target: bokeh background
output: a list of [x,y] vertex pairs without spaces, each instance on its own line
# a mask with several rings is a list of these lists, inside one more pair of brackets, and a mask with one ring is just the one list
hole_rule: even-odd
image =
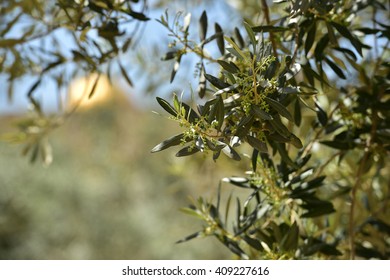
[[[150,148],[179,130],[176,124],[162,116],[134,107],[118,89],[108,88],[107,98],[91,106],[83,107],[50,136],[50,142],[53,148],[54,161],[48,168],[38,162],[31,164],[27,158],[20,155],[23,146],[0,142],[0,259],[7,259],[208,259],[230,258],[230,254],[214,240],[208,238],[175,245],[178,240],[199,229],[200,225],[197,220],[178,211],[190,203],[189,198],[198,196],[215,197],[219,178],[230,175],[234,167],[222,162],[215,164],[211,159],[195,158],[176,159],[172,150],[151,155]],[[12,125],[19,117],[2,115],[0,125],[1,132],[13,131]]]

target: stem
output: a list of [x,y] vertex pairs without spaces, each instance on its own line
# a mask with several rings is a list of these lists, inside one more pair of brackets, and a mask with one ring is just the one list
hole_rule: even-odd
[[[355,233],[354,228],[355,220],[354,222],[355,215],[356,199],[356,195],[359,188],[361,186],[362,180],[366,166],[372,147],[373,141],[375,137],[378,124],[378,116],[377,111],[378,110],[374,109],[371,116],[372,121],[372,125],[370,133],[370,137],[367,139],[365,147],[364,154],[361,160],[356,176],[356,180],[351,193],[351,205],[349,217],[349,235],[350,259],[353,260],[355,259]],[[380,91],[378,95],[378,99],[380,99],[384,91]]]
[[[267,25],[270,25],[271,22],[270,17],[269,8],[266,0],[261,0],[261,4],[265,19]],[[270,39],[272,46],[274,56],[277,58],[277,45],[274,36],[272,32],[269,32]]]

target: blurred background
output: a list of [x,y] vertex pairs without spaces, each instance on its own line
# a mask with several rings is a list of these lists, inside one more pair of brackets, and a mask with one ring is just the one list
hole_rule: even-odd
[[[200,223],[192,217],[180,212],[179,208],[187,206],[190,202],[188,198],[203,195],[209,198],[215,197],[219,179],[234,174],[237,164],[222,160],[216,164],[208,157],[175,158],[173,149],[152,155],[149,151],[161,141],[179,131],[177,124],[162,116],[135,107],[125,96],[123,90],[109,86],[107,81],[101,78],[95,98],[81,103],[79,110],[59,128],[51,133],[49,140],[53,150],[54,162],[47,168],[38,161],[32,165],[26,157],[21,156],[22,146],[0,142],[0,259],[7,259],[222,259],[231,257],[230,253],[217,242],[210,238],[179,244],[175,242],[200,229]],[[12,126],[20,117],[2,114],[0,124],[1,132],[12,131]]]

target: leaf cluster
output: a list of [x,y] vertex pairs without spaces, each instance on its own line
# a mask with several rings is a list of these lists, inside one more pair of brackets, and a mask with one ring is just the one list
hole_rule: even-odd
[[[149,20],[145,13],[147,5],[145,1],[122,1],[104,0],[82,1],[7,1],[1,5],[0,44],[0,73],[4,74],[7,80],[8,88],[8,98],[11,103],[15,91],[20,89],[18,83],[26,77],[34,80],[31,86],[27,88],[26,95],[31,105],[32,114],[25,122],[39,123],[44,119],[46,123],[51,122],[51,117],[47,116],[42,109],[39,93],[44,89],[43,85],[53,84],[58,93],[59,109],[63,114],[61,122],[72,114],[78,108],[66,108],[62,102],[61,92],[79,75],[99,74],[92,88],[85,98],[93,97],[101,74],[105,73],[111,83],[112,70],[115,63],[126,82],[132,87],[133,83],[119,56],[128,51],[133,44],[139,29],[138,23]],[[38,139],[34,136],[24,138],[27,143],[34,143]],[[21,130],[13,136],[17,138],[25,132]],[[29,130],[33,130],[36,126],[32,124]]]
[[[388,60],[389,28],[383,21],[388,10],[382,1],[274,1],[285,8],[285,14],[274,20],[257,25],[244,22],[245,37],[236,27],[233,36],[220,36],[222,29],[216,22],[215,33],[207,38],[208,25],[206,11],[199,19],[199,43],[189,42],[189,29],[187,21],[184,39],[176,32],[175,37],[185,46],[169,58],[176,58],[172,81],[184,54],[190,50],[200,57],[199,97],[208,99],[194,108],[174,95],[173,104],[158,97],[158,102],[184,130],[181,134],[173,136],[153,148],[153,153],[175,146],[183,146],[176,156],[186,156],[201,152],[211,152],[215,161],[222,152],[234,160],[241,160],[243,154],[239,146],[246,142],[251,149],[251,169],[248,176],[227,178],[222,180],[250,192],[245,201],[236,198],[236,218],[229,218],[232,196],[228,197],[224,212],[221,206],[221,187],[216,204],[201,198],[183,211],[203,220],[205,227],[181,241],[203,236],[214,236],[239,258],[319,258],[338,257],[387,258],[389,243],[380,241],[388,234],[389,220],[385,221],[368,206],[365,211],[373,212],[373,221],[361,214],[357,198],[376,200],[380,210],[387,206],[387,197],[373,198],[369,195],[376,180],[386,182],[389,175],[385,168],[389,162],[388,116],[389,80],[389,64]],[[348,216],[348,229],[343,228],[345,234],[336,234],[340,229],[330,225],[330,220],[340,219],[343,214]],[[216,41],[221,56],[216,58],[205,55],[204,45]],[[219,66],[218,75],[208,73],[204,65],[204,59]],[[363,26],[359,20],[371,12],[374,27]],[[374,36],[374,49],[363,40],[368,36]],[[342,169],[329,176],[329,171],[348,165],[349,174]],[[345,202],[347,194],[352,202],[350,208]],[[386,43],[379,48],[378,43],[381,39]],[[316,153],[315,146],[325,150]],[[389,192],[383,185],[380,191]],[[262,10],[270,13],[266,5]],[[342,222],[338,221],[337,226],[342,228]],[[354,231],[359,224],[361,231]]]

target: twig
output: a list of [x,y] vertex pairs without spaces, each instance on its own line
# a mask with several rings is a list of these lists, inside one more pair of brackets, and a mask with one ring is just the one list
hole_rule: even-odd
[[[349,237],[350,257],[351,261],[355,259],[355,231],[354,229],[355,223],[354,219],[355,217],[354,213],[356,204],[356,195],[358,190],[361,185],[364,172],[371,151],[371,147],[376,134],[378,122],[378,116],[377,111],[375,108],[372,113],[372,125],[370,133],[370,136],[366,142],[364,153],[359,166],[356,176],[356,180],[351,193],[351,205],[349,217]],[[384,91],[378,93],[378,99],[380,99]]]
[[[261,0],[261,3],[262,9],[264,13],[265,20],[267,25],[270,25],[271,23],[269,9],[268,5],[266,0]],[[273,34],[270,30],[269,35],[270,35],[270,39],[272,46],[274,56],[277,58],[277,47],[275,39]]]

